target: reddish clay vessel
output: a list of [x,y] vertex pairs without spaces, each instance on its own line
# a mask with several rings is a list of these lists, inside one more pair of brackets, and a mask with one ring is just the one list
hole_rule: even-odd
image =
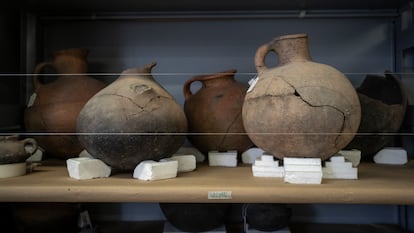
[[[242,107],[246,91],[248,87],[247,85],[236,81],[234,77],[236,70],[229,70],[224,72],[208,75],[202,75],[193,77],[186,82],[183,89],[185,100],[184,109],[188,122],[190,135],[187,137],[191,143],[203,153],[213,150],[221,151],[236,150],[241,153],[253,145],[251,141],[245,132],[242,120]],[[202,87],[193,95],[190,89],[192,83],[201,81]]]
[[84,74],[87,73],[87,56],[89,51],[85,49],[72,48],[53,52],[53,61],[40,63],[35,68],[34,74],[39,74],[44,68],[49,67],[55,70],[59,75],[57,79],[48,83],[42,83],[38,76],[33,78],[34,83],[35,97],[33,102],[29,104],[25,111],[25,126],[27,131],[39,133],[35,138],[40,146],[45,149],[47,155],[64,159],[77,156],[83,148],[76,136],[76,122],[78,114],[86,102],[95,94],[100,90],[105,87],[105,84]]

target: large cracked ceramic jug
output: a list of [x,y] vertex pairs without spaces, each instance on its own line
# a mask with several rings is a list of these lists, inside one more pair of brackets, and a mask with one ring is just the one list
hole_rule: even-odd
[[[255,63],[258,73],[258,80],[251,86],[246,95],[243,107],[243,121],[246,131],[254,144],[278,158],[289,157],[319,157],[324,160],[330,157],[343,148],[352,140],[359,127],[361,116],[360,104],[355,89],[343,73],[330,66],[313,62],[309,53],[306,34],[297,34],[277,37],[271,42],[260,47],[256,52]],[[277,67],[269,68],[265,65],[265,57],[272,50],[278,55],[279,63]]]
[[170,156],[176,152],[184,142],[187,129],[187,121],[183,110],[173,97],[152,77],[151,72],[156,63],[152,63],[140,69],[133,68],[124,71],[118,79],[99,92],[88,101],[80,113],[77,122],[77,130],[81,142],[93,157],[100,159],[113,168],[120,170],[133,170],[142,160],[157,160]]
[[[187,80],[183,88],[183,92],[185,99],[184,110],[188,121],[189,133],[188,138],[192,144],[202,152],[206,154],[213,150],[220,151],[237,150],[240,154],[253,145],[245,132],[242,121],[242,115],[241,115],[244,98],[248,85],[236,81],[234,77],[236,70],[229,70],[219,73],[195,76]],[[202,82],[202,87],[195,93],[191,93],[191,85],[195,82]]]
[[[105,87],[105,83],[86,75],[88,67],[87,58],[90,50],[78,48],[72,48],[70,49],[65,49],[54,52],[52,61],[39,63],[35,68],[34,87],[35,92],[32,99],[25,111],[25,126],[28,131],[39,133],[34,137],[42,148],[45,149],[47,155],[64,159],[77,156],[83,149],[75,134],[76,130],[76,122],[79,112],[87,101],[100,90]],[[50,82],[42,82],[37,75],[47,67],[54,69],[58,74],[58,78]]]

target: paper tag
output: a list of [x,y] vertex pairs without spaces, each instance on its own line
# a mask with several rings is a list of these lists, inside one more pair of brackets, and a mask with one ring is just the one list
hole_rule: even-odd
[[208,199],[232,199],[232,191],[209,191],[208,194]]
[[34,103],[36,99],[37,95],[38,94],[34,93],[30,96],[27,106],[27,107],[31,107]]
[[259,78],[259,76],[254,77],[256,78],[251,79],[248,83],[250,85],[247,91],[247,93],[251,92],[256,84]]

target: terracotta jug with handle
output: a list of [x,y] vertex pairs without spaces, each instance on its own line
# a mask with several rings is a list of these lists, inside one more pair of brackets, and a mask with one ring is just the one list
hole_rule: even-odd
[[[78,114],[86,102],[95,94],[100,90],[105,87],[105,83],[86,75],[88,70],[87,57],[89,51],[85,49],[74,48],[57,51],[53,53],[53,60],[50,62],[42,62],[35,67],[33,82],[34,88],[34,92],[28,106],[25,111],[25,126],[27,131],[37,133],[34,137],[38,142],[39,146],[45,149],[46,155],[64,159],[77,156],[81,152],[83,148],[76,136],[76,122]],[[45,68],[50,68],[56,71],[58,75],[57,79],[49,82],[42,82],[38,76]]]
[[[246,95],[243,107],[243,122],[246,130],[253,143],[278,158],[289,157],[319,157],[323,160],[327,159],[346,146],[354,137],[359,127],[361,116],[361,109],[358,97],[355,89],[345,75],[331,66],[311,61],[308,45],[308,38],[306,34],[295,34],[277,37],[257,50],[255,60],[258,76],[257,80],[252,85]],[[272,50],[278,55],[279,63],[277,67],[270,68],[265,65],[265,57]]]

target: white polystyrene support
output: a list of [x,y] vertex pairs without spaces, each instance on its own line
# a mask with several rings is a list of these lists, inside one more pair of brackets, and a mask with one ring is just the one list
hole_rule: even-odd
[[231,150],[233,151],[222,152],[214,151],[210,151],[208,155],[209,165],[210,166],[215,166],[232,167],[236,167],[237,165],[237,151],[235,151]]
[[82,180],[87,179],[102,178],[109,177],[111,173],[111,168],[103,162],[101,160],[97,159],[82,157],[84,158],[73,158],[69,159],[66,161],[67,167],[67,169],[71,178]]
[[356,149],[351,149],[353,150],[341,150],[337,153],[340,155],[344,156],[345,160],[347,160],[351,162],[353,166],[353,167],[357,167],[360,163],[361,157],[361,151]]
[[173,155],[194,155],[196,159],[196,162],[201,162],[205,161],[205,155],[196,148],[194,147],[180,147],[179,150]]
[[178,168],[178,164],[177,160],[158,162],[150,160],[148,160],[140,162],[134,170],[133,175],[134,178],[142,180],[151,181],[165,179],[174,178],[177,176]]
[[323,178],[332,179],[358,179],[358,169],[354,167],[353,166],[352,162],[348,162],[343,155],[336,155],[332,156],[329,160],[325,162],[325,167],[323,167]]
[[299,184],[321,184],[323,175],[322,171],[321,160],[320,158],[298,158],[284,157],[284,167],[285,171],[284,176],[284,181],[288,183]]
[[263,155],[264,152],[265,151],[260,148],[254,147],[247,150],[241,154],[242,162],[242,163],[247,164],[253,164],[257,158],[258,158]]
[[274,157],[271,155],[262,155],[261,157],[257,158],[252,166],[252,170],[253,176],[258,177],[283,177],[284,175],[284,168],[279,166],[279,161],[274,161]]
[[381,164],[402,165],[407,163],[408,161],[407,157],[407,153],[405,149],[398,147],[386,147],[379,151],[374,157],[374,162],[380,164]]
[[194,171],[196,168],[196,159],[194,155],[174,155],[172,157],[160,160],[160,162],[163,161],[167,161],[176,160],[178,163],[178,172],[187,172]]

